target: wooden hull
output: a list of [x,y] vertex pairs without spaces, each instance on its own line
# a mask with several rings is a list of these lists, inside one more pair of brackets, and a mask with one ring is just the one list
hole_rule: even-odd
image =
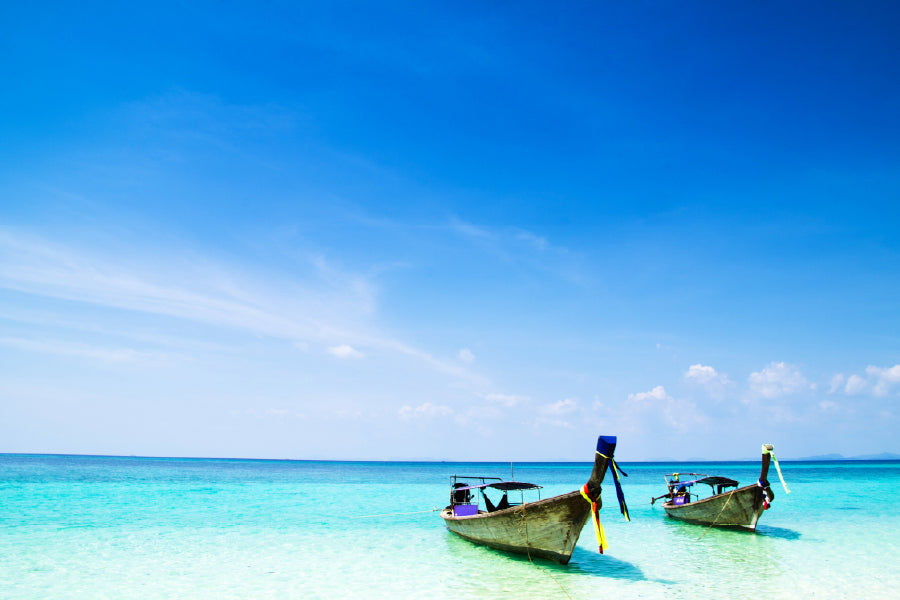
[[441,516],[450,530],[468,540],[501,550],[526,554],[549,559],[564,564],[568,563],[581,532],[590,515],[591,504],[584,499],[579,491],[569,493],[493,512],[467,516],[454,516],[449,508],[442,511]]
[[667,502],[662,506],[670,517],[689,522],[707,525],[741,527],[754,529],[764,509],[763,504],[763,488],[758,485],[754,484],[683,505],[676,505],[671,502]]

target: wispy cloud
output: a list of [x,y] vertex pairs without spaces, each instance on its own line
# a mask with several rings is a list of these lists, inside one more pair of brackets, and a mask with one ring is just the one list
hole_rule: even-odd
[[570,398],[565,398],[554,403],[545,405],[539,409],[542,413],[550,415],[566,415],[575,411],[578,406],[577,400]]
[[519,405],[528,401],[528,398],[524,396],[513,395],[497,393],[491,393],[484,396],[485,400],[493,404],[509,408]]
[[407,405],[402,406],[398,411],[398,415],[401,420],[410,421],[410,420],[431,419],[449,416],[454,413],[453,409],[445,405],[435,404],[426,402],[415,407]]
[[829,400],[824,400],[818,403],[819,409],[823,412],[828,412],[835,411],[839,408],[837,403]]
[[365,355],[352,347],[348,345],[341,345],[328,348],[328,353],[336,357],[344,359],[362,358]]
[[[303,276],[263,279],[194,251],[144,253],[137,243],[125,246],[127,252],[99,253],[0,228],[0,287],[35,296],[124,311],[163,316],[291,342],[309,352],[315,344],[339,358],[358,358],[365,355],[364,348],[403,355],[428,366],[436,371],[480,385],[487,383],[456,360],[443,360],[381,332],[374,321],[376,287],[363,276],[338,270],[321,255],[310,255],[306,263],[296,265]],[[36,352],[39,346],[51,351],[51,345],[32,345]]]
[[450,220],[449,226],[451,230],[455,231],[464,237],[474,238],[480,240],[493,240],[497,237],[488,228],[480,227],[468,222],[463,221],[457,218],[454,218]]
[[524,230],[520,230],[515,234],[515,238],[529,245],[534,249],[540,252],[543,252],[552,247],[551,246],[546,238]]
[[545,236],[520,228],[501,228],[478,225],[453,218],[448,226],[451,231],[484,254],[502,263],[512,264],[577,285],[582,285],[587,279],[586,271],[580,266],[580,257],[565,247],[553,243]]
[[578,400],[571,398],[565,398],[552,403],[541,406],[537,409],[539,414],[534,420],[534,427],[548,426],[558,428],[573,429],[575,425],[572,421],[571,417],[578,410],[579,406]]
[[290,419],[307,420],[308,418],[304,412],[298,410],[279,407],[259,408],[251,407],[240,409],[227,409],[226,414],[231,417],[261,419],[279,419],[277,420]]
[[131,136],[141,139],[145,146],[154,147],[154,157],[171,162],[187,161],[187,155],[200,147],[204,147],[235,154],[248,161],[259,163],[261,159],[258,153],[247,152],[245,147],[251,140],[272,140],[295,130],[304,121],[304,115],[273,104],[247,105],[228,103],[218,96],[183,90],[174,90],[140,101],[123,105],[119,114],[119,126],[128,130]]
[[165,356],[158,354],[138,351],[130,348],[112,348],[80,343],[75,343],[63,340],[33,339],[2,337],[0,341],[0,345],[26,351],[114,362],[131,362],[151,360],[161,361]]
[[[255,333],[283,337],[324,339],[335,328],[309,316],[302,316],[292,310],[289,318],[273,304],[281,300],[247,291],[260,288],[254,281],[233,282],[234,275],[224,282],[213,269],[193,268],[173,259],[171,265],[177,273],[165,276],[167,257],[160,257],[156,263],[91,254],[41,239],[15,235],[0,229],[0,286],[33,295],[87,303],[105,307],[161,315],[251,331]],[[332,292],[346,298],[347,290],[336,290]],[[306,306],[314,308],[316,302],[308,302]]]
[[669,394],[661,384],[648,391],[629,394],[625,403],[624,410],[627,415],[623,418],[631,427],[636,429],[642,427],[652,429],[656,426],[662,425],[680,432],[685,432],[697,425],[707,423],[709,419],[703,412],[699,410],[696,404],[686,399],[677,399]]

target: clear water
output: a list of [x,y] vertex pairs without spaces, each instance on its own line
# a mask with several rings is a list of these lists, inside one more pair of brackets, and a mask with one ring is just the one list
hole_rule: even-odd
[[[479,547],[448,533],[435,509],[447,504],[450,474],[508,477],[509,464],[389,463],[316,462],[0,455],[0,598],[12,600],[91,598],[287,599],[292,598],[503,598],[519,596],[533,598],[900,598],[900,519],[894,498],[900,484],[900,462],[834,463],[781,463],[791,493],[786,496],[773,471],[770,477],[777,497],[755,533],[714,529],[673,521],[648,500],[664,491],[663,473],[690,470],[733,477],[743,484],[755,481],[760,465],[748,463],[696,464],[622,464],[629,477],[623,481],[633,521],[626,523],[617,510],[613,485],[604,485],[602,518],[611,546],[605,555],[598,554],[592,528],[585,527],[570,564],[563,566]],[[590,463],[578,464],[516,464],[516,479],[545,485],[543,497],[574,490],[590,476]]]

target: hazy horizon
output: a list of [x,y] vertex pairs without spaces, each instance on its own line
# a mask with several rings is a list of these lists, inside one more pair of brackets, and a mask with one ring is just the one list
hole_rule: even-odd
[[[351,458],[343,459],[287,457],[276,457],[258,458],[231,456],[166,456],[103,454],[51,453],[19,452],[12,453],[0,452],[0,456],[36,456],[86,458],[124,458],[174,460],[199,460],[297,462],[399,463],[475,464],[507,465],[512,464],[580,464],[589,465],[593,464],[593,460],[495,460],[491,461],[475,460],[464,461],[449,459],[432,458],[398,457],[358,459]],[[900,460],[900,454],[884,452],[870,455],[845,456],[838,453],[823,455],[799,457],[777,457],[780,462],[863,462],[896,461]],[[727,460],[699,457],[679,459],[663,457],[657,457],[643,460],[628,460],[616,461],[625,464],[709,463],[750,463],[759,462],[758,458],[740,458]]]

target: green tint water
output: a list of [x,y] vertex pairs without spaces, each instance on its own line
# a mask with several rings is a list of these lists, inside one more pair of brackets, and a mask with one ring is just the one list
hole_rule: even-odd
[[[352,597],[363,598],[671,598],[900,598],[900,571],[897,560],[900,519],[893,500],[900,483],[899,462],[835,463],[781,463],[791,494],[785,494],[773,470],[769,478],[776,496],[772,509],[764,513],[756,533],[705,528],[672,520],[649,499],[664,492],[663,473],[693,471],[730,476],[747,485],[757,480],[759,464],[622,464],[629,476],[623,482],[633,521],[627,523],[618,512],[612,484],[604,485],[602,518],[611,546],[605,555],[598,554],[593,529],[586,527],[569,565],[563,566],[479,547],[448,533],[435,509],[446,505],[451,474],[509,477],[509,465],[488,464],[309,462],[0,455],[0,599],[91,598],[283,599]],[[543,497],[571,491],[586,481],[592,467],[586,464],[516,464],[516,479],[544,485]]]

